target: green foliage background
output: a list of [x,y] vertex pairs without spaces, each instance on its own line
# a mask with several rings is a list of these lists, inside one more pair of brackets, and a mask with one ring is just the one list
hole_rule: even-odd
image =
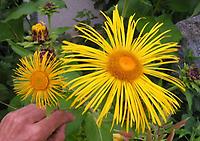
[[[15,110],[29,103],[22,100],[14,94],[12,80],[13,70],[16,66],[20,57],[25,56],[32,53],[35,46],[36,45],[26,41],[24,37],[29,32],[24,30],[24,22],[28,23],[30,29],[33,24],[27,17],[27,15],[40,11],[40,7],[45,4],[48,0],[31,0],[30,2],[26,3],[21,0],[0,0],[0,104],[0,116],[1,120],[9,111]],[[137,29],[138,33],[147,22],[149,23],[145,31],[146,32],[157,22],[161,22],[165,25],[161,28],[160,32],[168,29],[172,30],[169,32],[170,38],[162,42],[171,41],[181,42],[182,37],[180,32],[176,27],[175,23],[192,16],[198,15],[200,12],[200,0],[107,0],[92,0],[94,3],[94,7],[102,10],[109,14],[111,14],[114,5],[118,4],[119,9],[123,17],[127,20],[130,15],[136,14],[135,18],[146,17],[138,25]],[[151,131],[153,135],[152,140],[160,140],[159,135],[165,138],[170,134],[174,124],[188,118],[188,120],[184,127],[176,129],[176,134],[173,140],[176,141],[200,141],[200,80],[193,80],[188,76],[188,72],[193,64],[193,60],[194,58],[191,51],[187,49],[183,49],[180,53],[181,60],[180,67],[174,66],[179,72],[179,77],[183,80],[186,85],[187,91],[183,94],[175,88],[169,86],[169,89],[175,92],[182,101],[181,108],[174,117],[170,117],[167,128],[165,127],[154,127]],[[116,130],[124,130],[117,126],[110,133],[111,120],[112,114],[110,114],[101,128],[97,127],[95,121],[97,113],[93,113],[89,112],[85,115],[81,115],[82,109],[77,110],[69,109],[69,104],[62,100],[60,100],[60,108],[69,110],[75,114],[76,118],[75,122],[69,124],[67,131],[67,139],[70,141],[94,141],[108,141],[112,140],[112,134]],[[60,27],[51,31],[51,39],[58,42],[57,46],[61,45],[62,34],[70,28],[67,27]],[[82,21],[78,20],[80,22],[84,22],[91,25],[93,19],[95,18],[91,12],[86,9],[82,11],[78,12],[76,18],[74,19],[86,17],[86,20]],[[136,132],[131,140],[148,140],[146,134],[136,134]],[[67,7],[65,3],[61,0],[51,0],[54,2],[61,8]],[[81,71],[64,76],[71,79],[72,79],[80,75]],[[81,40],[75,40],[75,42],[87,43]],[[98,30],[101,25],[94,25]],[[155,135],[160,130],[159,134]],[[73,40],[70,37],[69,40]]]

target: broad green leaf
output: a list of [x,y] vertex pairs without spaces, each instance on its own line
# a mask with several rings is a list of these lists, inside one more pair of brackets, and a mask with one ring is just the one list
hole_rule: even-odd
[[198,138],[194,139],[194,141],[200,141],[200,137],[196,137]]
[[200,1],[195,8],[193,12],[192,16],[194,16],[200,13]]
[[193,82],[190,82],[191,85],[193,89],[194,89],[198,92],[200,92],[200,86],[199,86]]
[[158,17],[146,17],[139,22],[137,28],[137,30],[141,31],[144,26],[144,25],[148,23],[148,24],[145,29],[144,32],[145,33],[150,31],[153,26],[157,23],[163,23],[162,27],[161,25],[159,32],[157,33],[160,34],[165,31],[169,30],[171,31],[166,34],[168,36],[170,36],[162,40],[163,44],[165,42],[179,42],[181,40],[182,36],[180,32],[176,26],[175,23],[174,25],[170,17],[171,16],[166,15],[162,15]]
[[66,132],[67,136],[74,135],[80,130],[81,126],[82,123],[84,118],[85,118],[85,115],[82,115],[82,110],[80,109],[72,109],[68,111],[70,112],[75,116],[75,120],[74,121],[69,123],[68,125],[67,123],[67,131]]
[[23,39],[23,32],[24,34],[23,25],[23,19],[19,19],[17,20],[12,20],[8,22],[1,22],[0,20],[0,30],[1,32],[0,37],[0,41],[3,41],[7,39],[12,39],[16,41],[22,41]]
[[126,5],[124,10],[124,7],[125,1],[123,0],[119,0],[118,5],[119,7],[119,11],[122,13],[123,10],[125,14],[123,15],[126,17],[128,17],[136,13],[137,16],[141,16],[148,15],[151,13],[153,7],[152,6],[151,2],[148,0],[127,0],[127,4],[126,2],[127,7]]
[[67,6],[64,0],[50,0],[53,2],[60,8],[67,8]]
[[75,98],[72,98],[68,100],[65,99],[73,92],[69,91],[71,92],[66,92],[64,96],[63,97],[63,98],[58,97],[58,99],[59,109],[64,110],[70,110],[71,108],[71,104],[73,103],[74,99]]
[[32,54],[32,52],[26,49],[25,49],[14,42],[10,40],[7,40],[14,52],[22,57],[27,56],[31,54]]
[[11,111],[13,111],[20,108],[24,106],[21,101],[21,98],[19,96],[15,96],[10,102],[9,104],[10,106],[8,108],[9,113]]
[[200,101],[199,103],[200,99],[200,96],[198,95],[199,96],[194,96],[193,100],[193,104],[192,109],[194,112],[200,112]]
[[193,8],[197,3],[196,2],[198,1],[190,0],[167,0],[166,5],[167,6],[168,6],[170,10],[172,10],[176,12],[191,12],[191,11]]
[[37,5],[33,2],[32,1],[28,3],[24,3],[18,7],[11,13],[10,13],[6,19],[5,18],[5,22],[6,22],[13,19],[17,19],[21,17],[22,16],[30,14],[37,11],[38,9]]
[[167,30],[171,30],[170,31],[167,35],[171,36],[168,38],[163,39],[162,41],[165,42],[179,42],[182,38],[181,32],[179,30],[175,24],[173,24],[171,17],[168,15],[162,15],[160,16],[156,18],[155,17],[156,22],[159,22],[164,24],[161,28],[159,32],[161,33]]
[[0,61],[0,69],[1,67],[0,72],[0,83],[2,83],[6,84],[10,77],[11,78],[10,74],[11,72],[11,64],[7,62],[9,62],[8,58],[7,60],[6,58],[5,61]]
[[37,46],[35,44],[38,42],[23,42],[21,43],[16,43],[19,45],[24,47],[25,48],[31,48]]
[[10,95],[8,88],[3,84],[0,83],[0,101],[4,101],[8,99]]
[[192,128],[195,126],[196,122],[195,117],[194,117],[190,114],[184,114],[183,116],[182,114],[182,119],[184,119],[189,118],[187,122],[184,127],[185,130],[191,132],[192,132]]
[[179,12],[186,12],[188,9],[188,2],[190,1],[176,0],[168,0],[168,4],[167,4],[171,10]]
[[[69,81],[81,76],[81,72],[71,72],[63,74],[64,79],[65,77],[66,83],[69,82]],[[67,68],[66,67],[66,69],[67,69]]]
[[71,28],[69,27],[59,27],[55,29],[51,32],[51,35],[50,37],[54,42],[59,36],[60,35],[64,33]]
[[188,91],[187,90],[184,94],[186,97],[186,99],[188,103],[188,110],[191,111],[192,109],[192,103],[193,95]]
[[92,114],[88,112],[86,117],[85,120],[85,131],[87,139],[87,141],[95,141],[93,140],[98,141],[104,141],[102,135],[100,128],[96,125],[96,121],[94,115],[92,115]]
[[101,131],[103,141],[112,141],[113,138],[112,133],[110,130],[111,128],[111,122],[107,123],[109,122],[103,122],[103,123],[100,128],[100,133]]
[[58,107],[54,105],[48,105],[50,106],[46,106],[46,110],[45,111],[47,116],[49,116],[53,113],[52,112],[58,109]]
[[[36,12],[49,1],[47,0],[38,0],[35,2],[31,1],[27,3],[24,3],[22,4],[18,7],[12,12],[8,15],[8,17],[3,21],[6,22],[13,19],[17,19],[21,17],[26,15],[31,14],[34,12]],[[53,2],[60,8],[62,8],[66,7],[65,2],[62,0],[50,0]]]
[[0,10],[2,10],[6,9],[6,7],[8,4],[8,0],[0,0]]
[[4,109],[0,111],[0,120],[8,113],[7,109]]

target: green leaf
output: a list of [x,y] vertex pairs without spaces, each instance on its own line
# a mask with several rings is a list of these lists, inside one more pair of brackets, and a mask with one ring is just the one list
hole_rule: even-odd
[[190,1],[186,0],[168,0],[168,3],[167,4],[171,10],[178,12],[187,12],[189,8],[187,7],[190,5]]
[[192,16],[194,16],[200,13],[200,1],[195,8],[193,12]]
[[[37,12],[41,7],[45,5],[46,2],[49,2],[46,0],[38,0],[34,2],[33,1],[27,2],[29,3],[24,3],[22,4],[18,7],[12,12],[8,15],[8,17],[3,21],[6,22],[13,19],[17,19],[21,17],[26,15],[31,14],[34,12]],[[62,0],[50,0],[53,2],[60,8],[62,8],[66,7],[66,5],[64,1]]]
[[0,111],[0,120],[8,113],[7,109],[4,109]]
[[6,22],[13,19],[17,19],[21,17],[22,16],[30,14],[37,11],[38,9],[37,5],[33,2],[32,1],[28,3],[24,3],[18,7],[11,13],[9,14],[7,18],[6,18],[4,22]]
[[200,92],[200,87],[196,84],[193,82],[189,83],[191,84],[192,88],[196,90],[198,92]]
[[193,104],[192,109],[194,112],[198,111],[196,112],[200,112],[200,101],[199,103],[200,99],[200,96],[198,95],[199,96],[195,96],[193,99]]
[[168,9],[178,12],[190,12],[193,8],[194,4],[195,4],[193,0],[167,0],[167,1],[166,5],[170,8]]
[[19,45],[25,47],[23,48],[28,48],[35,47],[36,42],[24,42],[20,43],[16,43]]
[[[20,96],[16,96],[11,100],[9,105],[10,105],[8,108],[9,113],[11,111],[13,111],[20,108],[24,106],[21,101],[21,100]],[[13,107],[13,108],[12,109],[12,107]]]
[[69,123],[68,125],[67,123],[67,132],[66,130],[67,137],[73,135],[75,135],[77,132],[78,131],[80,130],[82,122],[83,122],[84,116],[83,114],[82,116],[82,110],[80,109],[76,110],[78,109],[72,109],[68,111],[70,112],[75,116],[75,120],[74,121]]
[[200,141],[200,137],[196,137],[198,138],[194,139],[194,141]]
[[111,122],[109,123],[105,123],[105,122],[101,125],[100,130],[102,135],[103,141],[112,141],[113,139],[112,132],[110,131],[111,127]]
[[7,40],[14,52],[22,57],[27,56],[31,54],[32,54],[32,52],[28,50],[23,48],[23,47],[20,46],[16,43],[10,40]]
[[58,109],[58,107],[53,105],[49,105],[51,106],[46,106],[46,111],[45,111],[47,116],[50,116],[52,112]]
[[191,133],[192,132],[192,128],[195,126],[196,122],[195,117],[191,116],[193,115],[188,114],[184,114],[183,116],[182,114],[182,119],[186,119],[189,118],[189,121],[188,119],[184,127],[185,130],[190,132]]
[[0,72],[0,76],[1,80],[0,78],[0,83],[7,83],[8,79],[9,81],[11,70],[11,64],[7,62],[9,62],[8,58],[7,60],[6,58],[5,61],[0,61],[0,69],[1,67]]
[[[130,17],[132,15],[136,13],[138,16],[142,16],[147,15],[151,13],[153,7],[152,6],[151,2],[148,0],[127,0],[127,8],[126,6],[124,12],[125,12],[124,16],[126,17]],[[124,6],[124,2],[126,1],[122,0],[119,0],[118,4],[119,8],[119,11],[122,13]]]
[[181,137],[191,134],[191,132],[184,129],[180,129],[176,131],[176,134],[179,134],[179,138],[183,138]]
[[161,41],[164,42],[179,42],[182,38],[181,32],[179,30],[175,24],[173,24],[171,17],[168,15],[164,15],[166,14],[162,15],[158,17],[154,20],[156,20],[156,22],[164,23],[164,24],[161,28],[159,32],[161,33],[167,30],[172,30],[168,33],[166,34],[170,37],[168,38],[166,38]]
[[191,111],[192,109],[192,103],[193,95],[188,91],[187,90],[184,94],[186,97],[186,99],[188,103],[188,110]]
[[165,14],[163,15],[162,15],[158,17],[145,17],[145,19],[143,19],[138,23],[137,30],[141,31],[145,24],[148,23],[148,24],[145,29],[144,32],[145,33],[149,32],[151,29],[157,22],[162,23],[164,24],[161,26],[159,31],[158,34],[160,34],[165,31],[169,30],[171,31],[165,34],[168,36],[170,36],[162,40],[163,43],[168,42],[179,42],[182,38],[182,36],[180,32],[176,26],[172,21],[170,16]]
[[66,80],[68,83],[69,81],[81,76],[81,72],[71,72],[63,74],[63,76]]
[[4,22],[0,21],[0,30],[1,32],[0,37],[0,41],[3,41],[7,39],[12,39],[18,41],[22,41],[23,39],[23,32],[24,34],[23,25],[23,19],[19,19],[17,20],[12,20],[8,22]]
[[10,95],[8,88],[4,85],[0,83],[0,101],[4,101],[8,99]]
[[55,29],[51,32],[50,36],[51,35],[50,37],[54,42],[59,36],[60,35],[64,33],[72,27],[59,27]]
[[55,5],[59,7],[60,8],[67,8],[67,5],[66,5],[64,0],[50,0],[55,3]]
[[96,122],[95,118],[92,114],[88,112],[85,120],[85,131],[87,139],[87,141],[94,141],[95,138],[95,141],[103,141],[103,139],[100,129],[96,124]]

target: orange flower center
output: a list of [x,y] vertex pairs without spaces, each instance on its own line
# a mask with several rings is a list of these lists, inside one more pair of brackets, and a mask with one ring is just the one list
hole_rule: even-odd
[[117,50],[119,51],[115,51],[111,54],[109,56],[107,67],[108,71],[115,77],[121,80],[130,81],[132,81],[139,77],[142,73],[143,71],[142,66],[138,59],[135,55],[127,51],[123,50]]
[[46,89],[49,83],[49,80],[47,76],[44,72],[40,71],[37,71],[33,72],[33,73],[31,77],[31,84],[34,89],[38,90],[42,90]]

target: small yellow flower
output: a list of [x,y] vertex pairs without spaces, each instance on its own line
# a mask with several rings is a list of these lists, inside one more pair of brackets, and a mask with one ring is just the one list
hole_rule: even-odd
[[184,90],[184,85],[180,80],[166,73],[167,72],[173,72],[176,70],[169,69],[162,66],[169,64],[178,62],[179,58],[172,53],[177,51],[177,43],[175,42],[162,43],[161,41],[169,31],[164,31],[163,33],[159,33],[159,28],[163,25],[158,23],[153,26],[149,32],[145,33],[143,32],[146,26],[144,26],[139,35],[135,38],[135,32],[137,24],[140,19],[135,21],[133,15],[129,19],[127,29],[125,29],[123,17],[119,16],[117,5],[113,13],[113,19],[111,19],[103,13],[106,20],[103,27],[109,39],[106,39],[94,29],[91,26],[84,24],[75,27],[84,34],[80,36],[96,44],[100,48],[93,48],[88,46],[75,44],[64,40],[63,51],[66,55],[64,60],[67,64],[67,69],[65,73],[77,71],[86,71],[84,75],[69,81],[69,90],[75,90],[67,99],[75,98],[71,106],[79,107],[83,105],[85,106],[84,112],[91,108],[95,111],[99,109],[100,113],[97,120],[97,124],[100,126],[103,120],[111,109],[113,109],[113,123],[124,125],[125,123],[127,131],[129,128],[136,127],[137,132],[140,130],[144,132],[146,128],[150,128],[149,122],[156,124],[161,125],[162,121],[166,122],[169,115],[174,114],[179,105],[177,96],[163,87],[156,84],[149,78],[154,77],[164,80],[173,84]]
[[63,84],[63,79],[60,75],[64,72],[63,71],[60,66],[62,62],[50,56],[48,58],[48,52],[44,55],[41,57],[40,52],[36,51],[33,56],[25,57],[19,60],[22,63],[17,65],[20,67],[15,70],[14,83],[14,89],[17,94],[21,96],[23,100],[29,97],[29,95],[32,99],[32,102],[35,102],[38,107],[42,108],[48,105],[57,105],[58,97],[63,97],[61,93],[61,88]]
[[43,22],[40,22],[32,26],[32,37],[34,41],[43,42],[48,40],[48,30],[46,26]]

